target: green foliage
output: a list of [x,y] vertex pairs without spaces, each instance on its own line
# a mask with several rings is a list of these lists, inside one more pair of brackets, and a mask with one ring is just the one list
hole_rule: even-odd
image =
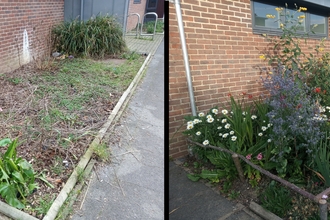
[[106,55],[112,55],[124,53],[126,46],[123,36],[122,29],[119,24],[114,17],[106,16],[97,16],[87,21],[74,20],[70,22],[65,22],[56,26],[52,29],[53,43],[54,50],[57,51],[62,52],[76,56],[89,57],[103,57]]
[[150,34],[154,33],[154,28],[156,33],[162,33],[164,30],[164,22],[160,21],[157,21],[156,28],[155,27],[155,21],[150,21],[148,22],[143,26],[145,30],[148,34]]
[[291,209],[292,205],[290,191],[283,187],[277,184],[276,183],[275,181],[271,181],[271,182],[264,192],[262,194],[260,198],[263,207],[266,209],[283,218],[287,211]]
[[104,143],[100,143],[102,144],[98,144],[94,146],[93,145],[93,149],[94,153],[98,156],[97,157],[101,159],[101,161],[106,162],[110,160],[110,150],[106,144]]
[[47,214],[47,213],[49,209],[53,203],[55,199],[55,195],[51,196],[50,195],[47,195],[43,196],[43,197],[39,199],[38,203],[39,203],[37,207],[34,209],[37,213],[38,215],[42,214],[43,215]]
[[24,203],[28,195],[33,192],[33,190],[37,188],[37,184],[35,182],[35,174],[31,165],[26,160],[16,156],[17,139],[13,141],[7,138],[0,141],[0,147],[8,146],[8,148],[4,155],[1,156],[0,161],[0,170],[1,174],[0,183],[0,193],[7,203],[12,206],[21,209],[25,207]]
[[326,140],[321,141],[319,145],[318,151],[315,156],[315,159],[316,169],[320,174],[318,175],[327,187],[330,187],[330,152],[329,145],[330,141],[327,136],[325,139]]

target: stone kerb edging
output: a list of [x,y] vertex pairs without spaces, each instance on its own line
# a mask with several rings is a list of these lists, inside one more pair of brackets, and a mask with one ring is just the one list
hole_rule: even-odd
[[[150,52],[149,54],[144,62],[133,80],[121,97],[105,123],[99,131],[98,134],[89,146],[86,152],[81,158],[79,162],[61,191],[44,217],[43,220],[54,220],[56,217],[61,207],[67,198],[69,194],[74,187],[76,183],[78,178],[78,174],[77,170],[84,170],[90,159],[93,153],[94,146],[98,145],[104,136],[109,127],[113,123],[115,118],[118,118],[117,115],[121,114],[123,109],[128,102],[130,97],[132,96],[132,92],[134,91],[143,75],[143,71],[147,65],[150,61],[152,55]],[[16,220],[38,220],[38,219],[5,203],[0,201],[0,212],[7,216]]]

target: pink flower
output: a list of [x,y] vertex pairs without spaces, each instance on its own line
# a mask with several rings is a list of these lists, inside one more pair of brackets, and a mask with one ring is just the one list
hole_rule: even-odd
[[245,157],[249,160],[250,160],[252,155],[253,154],[249,154]]
[[257,156],[257,160],[261,160],[263,157],[262,153],[259,153]]

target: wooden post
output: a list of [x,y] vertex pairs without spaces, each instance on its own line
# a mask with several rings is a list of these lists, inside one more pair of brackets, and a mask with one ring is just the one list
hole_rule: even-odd
[[324,199],[320,199],[319,202],[320,216],[320,220],[327,220],[327,201]]
[[233,160],[234,162],[239,175],[239,177],[242,183],[243,182],[246,180],[244,178],[244,174],[240,163],[238,155],[236,153],[232,155]]

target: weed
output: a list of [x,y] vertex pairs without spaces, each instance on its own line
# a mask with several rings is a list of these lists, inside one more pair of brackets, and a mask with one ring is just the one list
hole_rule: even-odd
[[48,211],[55,199],[55,195],[51,196],[52,195],[44,195],[43,197],[39,198],[39,205],[33,209],[37,212],[38,215],[45,215]]
[[77,180],[77,182],[81,182],[84,178],[84,169],[80,168],[82,167],[77,167],[76,169],[78,177]]
[[106,162],[110,159],[110,153],[109,149],[105,143],[100,143],[102,144],[95,145],[93,148],[94,152],[98,157],[99,159],[100,157],[101,161]]
[[8,78],[7,80],[15,85],[17,85],[23,82],[24,80],[22,78],[18,77],[13,77],[15,78]]
[[235,200],[237,197],[238,199],[239,194],[240,196],[240,191],[238,191],[232,190],[230,194],[228,195],[230,199]]
[[56,156],[53,167],[51,169],[55,174],[59,175],[63,173],[65,169],[65,166],[63,164],[63,159],[61,157],[57,156]]

